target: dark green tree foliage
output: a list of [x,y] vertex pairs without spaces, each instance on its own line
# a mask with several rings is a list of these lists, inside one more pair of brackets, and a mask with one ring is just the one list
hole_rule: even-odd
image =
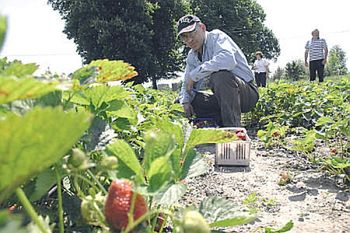
[[150,78],[154,79],[165,78],[169,78],[175,72],[181,69],[179,62],[181,58],[177,48],[180,46],[176,39],[176,32],[174,29],[174,23],[183,13],[183,1],[177,0],[170,1],[118,0],[48,0],[54,10],[57,10],[66,22],[64,31],[69,39],[73,39],[77,46],[78,53],[82,56],[84,63],[88,63],[93,60],[103,58],[119,60],[123,60],[135,66],[140,75],[131,80],[137,83],[142,83]]
[[278,80],[283,79],[283,78],[285,74],[285,70],[283,68],[279,67],[277,67],[277,68],[273,75],[272,76],[272,80]]
[[271,30],[264,25],[265,18],[266,16],[261,6],[255,0],[218,0],[214,1],[210,0],[190,0],[194,12],[206,25],[208,30],[219,29],[227,33],[239,45],[249,61],[253,61],[255,57],[255,52],[258,50],[262,51],[267,59],[276,59],[280,54],[280,49],[278,41]]
[[156,59],[151,68],[153,72],[155,79],[152,79],[153,83],[153,87],[157,86],[154,81],[162,78],[173,77],[175,72],[181,70],[183,57],[179,49],[180,46],[182,46],[181,42],[177,38],[176,20],[186,13],[185,12],[184,7],[187,7],[182,0],[178,1],[170,1],[152,0],[148,1],[155,6],[153,11],[151,11],[152,21],[153,19],[152,26],[154,33],[152,40],[152,54],[155,54],[157,59]]
[[306,70],[304,64],[301,60],[294,60],[292,61],[287,63],[285,69],[286,74],[287,78],[288,78],[294,81],[298,81],[298,80],[302,79],[303,75],[304,77],[306,73]]
[[0,52],[4,43],[6,33],[7,23],[7,18],[3,16],[0,13]]
[[330,50],[328,59],[328,63],[326,66],[326,70],[328,75],[342,75],[347,74],[348,71],[346,65],[346,54],[344,50],[338,45],[334,45]]

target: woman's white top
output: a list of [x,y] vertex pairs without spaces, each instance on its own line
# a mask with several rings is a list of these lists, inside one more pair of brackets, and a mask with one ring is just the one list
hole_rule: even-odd
[[267,66],[269,65],[269,63],[265,58],[261,58],[263,59],[257,60],[259,59],[255,60],[254,65],[255,69],[254,70],[254,72],[260,73],[269,71],[267,70]]

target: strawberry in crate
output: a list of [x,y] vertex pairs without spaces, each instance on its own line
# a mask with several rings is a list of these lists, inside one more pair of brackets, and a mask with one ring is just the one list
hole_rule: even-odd
[[243,141],[247,140],[247,136],[244,130],[238,130],[235,132],[237,137],[238,137],[239,140],[243,140]]

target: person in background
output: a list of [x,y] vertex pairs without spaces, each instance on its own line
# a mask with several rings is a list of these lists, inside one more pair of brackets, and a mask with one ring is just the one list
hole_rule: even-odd
[[187,117],[190,118],[195,114],[198,118],[214,118],[220,127],[237,127],[241,126],[241,112],[248,112],[255,106],[259,98],[258,90],[253,82],[253,74],[242,51],[232,39],[226,34],[220,30],[206,31],[206,27],[197,16],[191,15],[187,15],[180,18],[177,23],[179,39],[190,49],[186,61],[186,65],[183,84],[180,95],[180,103],[182,104]]
[[[328,50],[326,40],[319,37],[319,31],[320,30],[316,29],[312,31],[312,36],[311,40],[307,41],[305,48],[305,55],[304,53],[305,61],[305,67],[309,67],[310,75],[310,81],[315,81],[316,77],[316,71],[319,79],[319,83],[324,81],[324,67],[327,62]],[[309,63],[308,60],[308,56],[309,58]]]
[[253,65],[253,69],[255,74],[255,81],[258,87],[266,87],[266,81],[268,77],[269,73],[269,63],[264,57],[262,52],[261,51],[257,51],[256,54],[256,59]]

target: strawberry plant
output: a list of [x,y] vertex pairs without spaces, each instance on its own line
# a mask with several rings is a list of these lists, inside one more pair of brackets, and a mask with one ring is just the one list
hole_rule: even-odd
[[[250,117],[260,125],[264,129],[258,131],[258,136],[264,143],[265,147],[287,144],[284,140],[284,133],[287,128],[289,134],[299,135],[289,140],[290,144],[286,148],[306,154],[313,163],[320,163],[334,174],[341,174],[347,176],[345,170],[341,169],[342,165],[338,166],[332,156],[341,154],[345,159],[349,157],[350,139],[350,133],[349,129],[350,121],[349,95],[350,81],[348,77],[344,77],[336,81],[327,81],[321,85],[315,83],[297,82],[289,83],[282,81],[271,84],[268,89],[261,90],[261,98]],[[328,158],[318,158],[314,152],[317,139],[323,141],[326,147],[332,148]]]
[[344,176],[348,183],[349,181],[350,183],[350,158],[345,158],[337,156],[333,156],[328,158],[323,162],[323,167],[333,174],[337,175],[344,174]]
[[273,145],[280,145],[282,144],[281,141],[285,135],[288,128],[288,126],[280,126],[271,122],[270,121],[266,127],[266,130],[259,130],[257,133],[257,135],[261,141],[263,141],[264,144],[266,148],[270,147]]
[[[18,230],[25,230],[33,227],[42,232],[51,232],[53,227],[60,232],[72,232],[77,225],[85,228],[84,232],[119,230],[126,232],[136,231],[143,232],[164,232],[165,228],[180,229],[186,232],[191,224],[183,218],[186,208],[174,208],[185,192],[187,188],[183,180],[200,175],[207,171],[207,164],[193,148],[199,144],[231,141],[237,139],[236,135],[225,131],[206,129],[190,129],[184,120],[181,106],[173,103],[174,95],[146,89],[139,85],[134,86],[115,83],[111,86],[108,82],[125,80],[136,75],[134,68],[123,62],[103,60],[93,62],[74,73],[71,80],[55,76],[38,78],[32,75],[37,65],[17,62],[8,62],[5,58],[1,61],[0,78],[0,117],[0,135],[2,139],[0,143],[0,173],[2,178],[0,184],[0,202],[2,207],[22,205],[34,223]],[[208,213],[205,208],[201,208],[202,221],[208,221],[208,228],[230,226],[251,221],[255,216],[240,214],[226,216],[218,216],[214,219],[207,218]],[[48,205],[48,216],[41,217],[43,206],[33,206],[34,201],[46,200],[45,195],[54,195],[51,209]],[[79,208],[72,210],[64,203],[78,203]],[[6,218],[6,222],[12,223],[12,219]],[[119,179],[124,179],[122,183],[118,183]],[[115,220],[115,216],[124,216]],[[55,227],[49,222],[56,222]],[[115,222],[121,220],[125,222]]]

